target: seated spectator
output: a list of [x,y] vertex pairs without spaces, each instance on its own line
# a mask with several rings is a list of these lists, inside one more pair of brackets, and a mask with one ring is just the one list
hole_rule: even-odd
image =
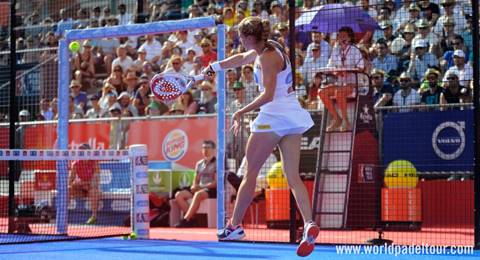
[[175,73],[186,74],[184,70],[183,69],[183,60],[181,56],[177,55],[172,55],[167,64],[166,68],[164,72],[169,73],[167,72]]
[[450,67],[446,73],[447,76],[448,72],[453,72],[459,77],[460,83],[459,81],[460,86],[465,87],[471,86],[470,85],[470,83],[473,79],[473,69],[469,64],[465,62],[466,57],[464,52],[461,50],[455,50],[453,54],[454,64],[454,66]]
[[[460,34],[463,40],[462,43],[462,49],[467,55],[467,57],[469,61],[473,60],[473,40],[472,36],[473,24],[473,18],[470,10],[470,13],[467,13],[465,16],[467,20],[467,24],[465,30]],[[455,50],[455,46],[454,44],[454,48]]]
[[143,64],[142,68],[142,72],[141,76],[146,76],[148,79],[150,81],[156,73],[155,72],[153,69],[153,66],[151,62],[147,61],[146,60]]
[[124,80],[125,86],[126,86],[125,90],[130,96],[134,97],[135,94],[138,86],[138,77],[137,77],[135,72],[133,71],[129,71],[126,76]]
[[84,40],[82,44],[82,47],[80,51],[74,55],[74,70],[81,70],[82,68],[82,63],[86,63],[87,68],[86,69],[91,75],[95,75],[95,57],[93,52],[93,48],[92,44],[90,40]]
[[[76,70],[74,74],[74,79],[80,82],[82,86],[81,90],[86,91],[91,91],[92,86],[94,85],[95,75],[89,70],[89,66],[87,62],[82,62],[79,70]],[[92,91],[96,91],[95,89]]]
[[117,101],[117,95],[116,93],[111,86],[107,85],[103,88],[102,95],[99,102],[103,112],[102,117],[108,116],[109,108],[113,106]]
[[[397,11],[397,14],[396,19],[398,18],[396,25],[397,24],[398,25],[397,30],[401,32],[405,27],[408,24],[415,24],[420,18],[420,9],[417,4],[413,3],[410,1],[405,1],[404,4],[404,13],[401,13],[402,10]],[[408,12],[409,13],[405,12],[408,8]],[[411,4],[407,3],[410,2]]]
[[91,118],[89,119],[96,118],[100,118],[106,112],[100,107],[99,102],[100,97],[97,95],[92,95],[90,98],[91,108],[87,110],[86,115],[85,113],[85,118]]
[[95,6],[92,10],[92,12],[90,16],[91,21],[92,20],[97,20],[95,21],[99,22],[101,18],[101,10],[100,6]]
[[81,91],[82,86],[80,82],[76,80],[72,80],[70,84],[71,96],[72,96],[74,101],[74,105],[80,109],[84,112],[86,112],[87,107],[86,106],[88,100],[87,96],[85,92]]
[[235,98],[234,87],[239,84],[237,73],[236,69],[232,68],[231,68],[226,71],[226,87],[227,103],[228,103],[232,102]]
[[328,56],[321,56],[321,50],[320,44],[314,43],[311,46],[312,56],[308,58],[308,56],[303,63],[303,66],[299,68],[299,71],[302,75],[305,81],[305,84],[309,84],[312,81],[313,75],[312,71],[317,68],[322,68],[327,66],[328,62]]
[[407,69],[411,55],[413,38],[415,37],[415,25],[411,24],[407,24],[399,37],[394,40],[391,45],[391,49],[392,53],[398,57],[399,61],[399,65],[398,71],[404,71]]
[[389,53],[389,49],[387,43],[384,41],[378,41],[375,46],[377,52],[377,56],[372,62],[374,68],[382,70],[387,74],[391,76],[394,75],[398,75],[398,62],[399,62],[397,58]]
[[447,18],[443,24],[444,28],[442,36],[440,42],[441,54],[444,54],[445,52],[454,50],[454,46],[453,43],[455,40],[459,35],[455,34],[454,29],[455,22],[454,22],[452,18]]
[[[410,77],[407,72],[403,72],[400,76],[399,78],[400,84],[400,89],[394,94],[393,99],[393,105],[396,106],[407,106],[416,105],[420,104],[420,96],[416,90],[412,89],[412,85]],[[410,108],[402,108],[398,110],[400,111],[398,112],[410,112],[413,110]]]
[[385,74],[382,70],[374,69],[371,72],[371,76],[372,86],[374,89],[374,107],[392,106],[393,103],[392,100],[394,93],[394,91],[391,85],[387,84],[385,84],[384,79]]
[[230,27],[234,26],[235,21],[234,12],[232,8],[228,7],[225,7],[223,11],[223,23],[228,26]]
[[58,120],[58,100],[57,98],[53,98],[50,103],[50,107],[53,114],[53,118],[54,120]]
[[441,35],[444,27],[444,24],[447,19],[447,18],[451,18],[455,21],[454,32],[459,35],[460,35],[466,26],[466,22],[465,18],[462,14],[461,12],[455,12],[456,5],[459,4],[454,0],[441,0],[439,4],[443,7],[444,15],[440,16],[437,21],[432,31],[438,35]]
[[146,41],[139,47],[142,48],[146,51],[146,60],[152,63],[153,64],[157,64],[160,60],[162,56],[162,45],[156,40],[154,35],[146,35]]
[[146,52],[144,48],[140,47],[137,52],[138,55],[136,60],[134,60],[131,69],[132,70],[138,73],[141,73],[143,65],[146,60]]
[[83,109],[75,105],[73,96],[69,96],[69,119],[80,119],[84,117],[84,113]]
[[[268,13],[265,9],[262,0],[254,0],[253,5],[253,7],[251,15],[254,16],[258,16],[263,19],[268,19]],[[305,2],[307,2],[306,0]]]
[[196,102],[197,101],[194,101],[192,93],[190,91],[186,91],[180,96],[178,100],[181,105],[181,106],[183,109],[183,114],[188,115],[196,114],[198,110],[198,106]]
[[200,98],[198,104],[199,105],[198,114],[212,113],[216,113],[215,112],[216,97],[213,94],[213,86],[210,82],[206,81],[203,81],[200,86],[199,88],[200,92]]
[[60,19],[57,23],[56,26],[57,28],[55,32],[55,36],[58,38],[64,37],[63,36],[65,31],[73,29],[75,23],[74,22],[70,16],[69,18],[69,13],[65,8],[61,8],[59,12]]
[[312,47],[316,45],[314,44],[319,44],[320,54],[321,56],[326,58],[328,63],[328,57],[329,59],[331,49],[329,44],[324,40],[324,35],[323,37],[322,33],[316,32],[311,32],[311,35],[312,41],[308,46],[306,51],[306,55],[305,60],[313,56]]
[[200,42],[200,45],[202,49],[202,54],[200,57],[201,63],[202,61],[202,66],[205,67],[209,66],[210,63],[217,60],[217,54],[216,52],[212,50],[212,42],[209,40],[205,38]]
[[417,41],[422,40],[426,42],[428,52],[429,52],[433,54],[437,57],[439,57],[441,52],[439,44],[440,44],[440,40],[439,40],[438,36],[430,31],[430,25],[426,19],[421,19],[416,22],[416,26],[418,29],[418,33],[414,38],[412,43],[415,47]]
[[50,103],[48,99],[47,98],[43,98],[40,100],[39,109],[40,114],[45,118],[43,119],[49,121],[54,119],[54,114],[50,106]]
[[134,65],[133,61],[131,57],[127,55],[127,47],[124,43],[118,47],[116,51],[117,57],[112,62],[111,67],[112,65],[112,70],[118,65],[122,67],[122,71],[126,72],[132,69]]
[[457,35],[452,42],[453,48],[453,50],[446,51],[443,55],[443,59],[441,62],[441,66],[444,71],[448,70],[450,67],[454,66],[454,59],[453,55],[456,50],[462,50],[465,54],[465,63],[467,63],[469,59],[469,52],[466,50],[469,49],[465,46],[463,37]]
[[126,5],[122,3],[123,4],[119,4],[117,8],[118,9],[118,13],[117,18],[119,21],[119,25],[126,25],[131,23],[133,19],[133,15],[129,13],[127,13],[127,9]]
[[389,20],[384,20],[379,23],[379,24],[381,31],[382,29],[381,34],[376,31],[374,34],[374,41],[377,42],[381,41],[386,43],[389,46],[394,39],[395,39],[395,35],[393,33],[393,25],[391,21]]
[[441,84],[440,86],[441,80],[441,73],[437,70],[432,68],[427,70],[418,90],[419,93],[421,94],[426,91],[429,90],[430,87],[434,85],[438,85],[439,88],[441,88]]
[[258,84],[255,81],[253,73],[253,69],[252,65],[243,65],[240,78],[240,82],[245,89],[245,99],[243,105],[248,104],[254,100],[259,94],[258,88]]
[[233,92],[234,90],[235,97],[232,102],[229,103],[229,113],[233,113],[237,111],[243,107],[246,103],[245,102],[245,87],[241,84],[237,84],[237,85],[233,87]]
[[188,48],[186,51],[186,55],[183,64],[183,68],[186,74],[190,73],[194,68],[194,59],[196,55],[196,51],[192,48]]
[[103,84],[108,83],[115,88],[116,92],[116,93],[120,93],[124,91],[126,88],[123,78],[123,70],[121,66],[120,65],[116,65],[113,69],[112,73],[110,75],[104,82],[105,83]]
[[444,105],[445,104],[456,104],[460,103],[461,92],[464,91],[464,87],[461,86],[459,82],[459,76],[453,71],[448,71],[445,75],[443,85],[444,89],[440,97],[440,104]]
[[160,101],[155,99],[153,96],[153,94],[151,94],[152,98],[150,101],[150,102],[146,108],[145,107],[145,112],[146,116],[158,116],[166,114],[169,110],[169,106],[164,103]]
[[134,117],[137,117],[138,115],[138,111],[136,107],[131,104],[131,100],[132,96],[127,92],[125,91],[118,96],[117,101],[120,106],[121,111],[121,115],[125,113],[125,110],[129,110]]
[[319,98],[318,93],[321,87],[321,79],[322,81],[321,73],[316,73],[314,77],[312,82],[308,85],[307,90],[308,94],[307,101],[307,108],[312,109],[318,109]]
[[145,114],[145,109],[148,104],[149,104],[150,100],[149,93],[150,95],[150,90],[148,78],[144,77],[140,79],[138,88],[136,91],[134,95],[133,105],[136,107],[139,113],[139,116],[144,116]]
[[[195,179],[191,187],[178,191],[175,195],[175,200],[178,205],[185,215],[179,223],[174,226],[178,228],[189,227],[194,226],[194,218],[199,208],[202,201],[209,198],[217,198],[217,192],[216,188],[217,186],[216,159],[215,154],[216,146],[214,142],[210,140],[205,140],[202,145],[202,152],[203,158],[197,162],[195,169],[196,174]],[[190,206],[187,201],[192,198]]]
[[170,109],[166,114],[169,115],[182,115],[184,114],[184,110],[183,106],[179,103],[173,103]]
[[435,24],[440,15],[440,9],[438,5],[429,0],[420,0],[419,2],[419,6],[421,10],[423,17],[431,24]]
[[420,39],[415,42],[413,46],[414,50],[411,55],[409,67],[407,71],[410,75],[413,80],[417,82],[421,80],[424,74],[428,68],[437,68],[438,70],[439,64],[438,59],[432,54],[427,52],[427,43],[424,39]]
[[190,77],[191,76],[199,75],[203,69],[203,68],[200,56],[195,56],[193,60],[193,68],[189,73]]
[[421,95],[421,104],[431,105],[436,104],[440,104],[440,96],[443,90],[442,86],[439,84],[439,80],[440,74],[437,70],[431,69],[430,69],[426,71],[424,83],[423,81],[420,90],[419,88],[419,92]]

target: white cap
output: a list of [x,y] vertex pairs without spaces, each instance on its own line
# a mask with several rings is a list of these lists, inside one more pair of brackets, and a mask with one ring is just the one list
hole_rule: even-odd
[[415,40],[414,48],[422,47],[425,48],[427,47],[427,41],[423,39],[419,39]]
[[127,92],[126,91],[122,92],[118,97],[117,100],[122,99],[120,98],[126,97],[131,98],[131,95]]
[[21,110],[19,113],[19,116],[26,116],[26,117],[30,116],[30,115],[29,111],[24,109],[25,110]]
[[404,46],[405,46],[406,42],[403,38],[399,37],[398,37],[392,41],[390,48],[392,53],[396,54],[402,51]]
[[460,58],[465,58],[465,54],[463,50],[455,50],[453,54],[453,56],[462,57]]

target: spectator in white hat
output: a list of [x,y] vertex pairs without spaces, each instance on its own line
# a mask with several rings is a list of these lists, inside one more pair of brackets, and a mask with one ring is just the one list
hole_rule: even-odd
[[419,19],[415,24],[418,29],[418,34],[414,37],[413,41],[413,45],[415,45],[416,41],[422,39],[426,41],[429,49],[428,50],[429,52],[433,52],[434,54],[439,54],[439,46],[440,41],[437,35],[431,32],[429,22],[425,19]]
[[118,96],[117,101],[121,108],[122,112],[122,115],[125,110],[129,110],[135,118],[136,117],[138,116],[138,112],[137,108],[133,105],[131,103],[133,102],[131,102],[132,97],[128,92],[124,91]]
[[19,113],[19,120],[20,122],[24,122],[29,120],[30,114],[28,110],[24,109],[25,110],[21,110]]
[[432,67],[437,68],[439,67],[439,63],[437,58],[432,54],[427,52],[427,42],[423,39],[418,39],[413,46],[414,50],[411,54],[409,67],[407,71],[410,75],[413,80],[417,82],[421,80],[423,76],[427,69]]
[[465,54],[463,50],[455,50],[453,54],[454,64],[454,66],[450,67],[446,73],[444,81],[449,73],[450,72],[452,72],[456,74],[459,78],[459,82],[460,86],[464,87],[468,87],[470,85],[470,81],[473,80],[473,69],[469,64],[465,62]]

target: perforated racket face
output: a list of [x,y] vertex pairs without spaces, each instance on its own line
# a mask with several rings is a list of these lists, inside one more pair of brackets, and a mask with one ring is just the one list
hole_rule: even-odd
[[186,84],[187,84],[186,80],[174,75],[158,74],[152,78],[151,83],[151,90],[154,95],[158,98],[162,100],[172,100],[177,98],[184,92]]

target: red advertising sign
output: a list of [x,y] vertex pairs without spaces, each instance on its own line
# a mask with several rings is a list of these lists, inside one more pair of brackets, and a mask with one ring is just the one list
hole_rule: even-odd
[[146,144],[148,148],[148,154],[149,160],[162,160],[175,162],[189,168],[194,168],[197,161],[202,158],[201,147],[203,140],[208,139],[216,141],[216,124],[217,126],[216,117],[203,117],[199,118],[173,119],[168,119],[156,121],[140,121],[132,122],[128,135],[128,144]]
[[52,190],[56,189],[56,172],[54,171],[35,171],[35,190],[38,191],[43,191]]

